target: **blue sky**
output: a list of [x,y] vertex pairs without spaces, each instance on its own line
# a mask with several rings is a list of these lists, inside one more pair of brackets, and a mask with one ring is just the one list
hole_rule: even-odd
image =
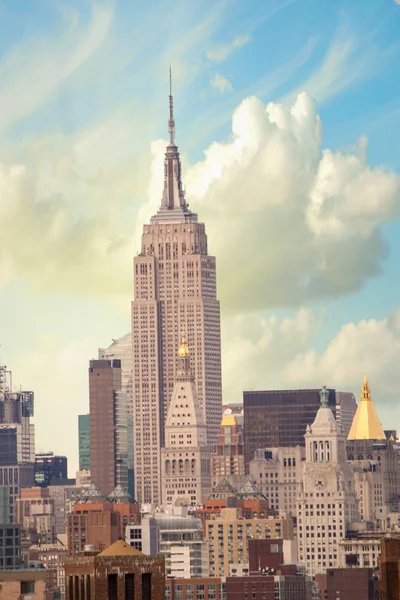
[[1,358],[13,371],[15,384],[36,390],[37,448],[69,454],[72,473],[77,463],[77,414],[87,411],[87,361],[112,339],[129,331],[129,311],[132,289],[132,258],[138,248],[142,223],[149,219],[161,197],[163,141],[167,134],[168,65],[172,65],[177,131],[189,201],[207,225],[210,251],[216,254],[223,321],[224,401],[240,400],[242,389],[325,384],[358,393],[365,370],[370,377],[373,395],[384,425],[394,426],[393,414],[400,424],[398,402],[400,343],[399,259],[400,255],[400,66],[400,5],[393,0],[290,1],[154,2],[149,3],[29,0],[0,1],[0,220]]

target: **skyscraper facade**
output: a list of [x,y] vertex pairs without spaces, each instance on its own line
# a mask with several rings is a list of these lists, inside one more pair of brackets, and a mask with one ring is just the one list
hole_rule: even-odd
[[126,392],[127,400],[127,409],[128,415],[133,415],[132,382],[132,340],[131,331],[125,335],[117,339],[113,340],[111,345],[107,348],[98,348],[98,356],[99,360],[103,359],[108,360],[112,360],[117,359],[121,361],[121,379],[122,389]]
[[58,456],[51,452],[39,453],[35,455],[35,482],[38,487],[47,487],[52,484],[54,480],[67,480],[68,476],[68,461],[66,456]]
[[216,294],[216,262],[214,257],[209,256],[205,226],[189,208],[182,185],[180,157],[175,141],[175,130],[171,96],[170,94],[169,144],[166,150],[164,164],[164,188],[159,211],[143,229],[140,254],[134,259],[134,299],[132,303],[132,327],[134,432],[136,500],[143,502],[159,503],[161,499],[160,449],[164,444],[164,424],[168,407],[172,397],[176,373],[175,356],[183,331],[192,352],[192,367],[198,400],[207,429],[208,444],[217,442],[222,410],[220,331],[220,309]]
[[[244,391],[244,448],[246,468],[254,457],[255,451],[262,448],[293,446],[305,446],[304,437],[307,425],[312,423],[320,407],[320,390],[316,389],[292,390]],[[357,407],[353,393],[337,392],[333,389],[328,389],[328,403],[339,425],[343,427],[344,433],[347,437]]]
[[127,458],[128,446],[128,433],[126,395],[122,389],[120,360],[90,360],[89,377],[90,436],[90,449],[91,479],[107,496],[118,484],[125,490],[128,486],[128,462]]
[[79,452],[79,470],[90,470],[90,417],[89,413],[84,415],[78,415]]

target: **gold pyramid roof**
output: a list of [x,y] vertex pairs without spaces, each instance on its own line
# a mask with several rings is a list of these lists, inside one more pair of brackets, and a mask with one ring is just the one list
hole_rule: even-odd
[[385,440],[386,438],[376,410],[372,400],[367,378],[365,375],[360,398],[360,402],[357,408],[348,437],[348,440],[360,440],[364,439],[375,440]]
[[181,357],[186,357],[190,356],[190,352],[186,341],[184,335],[182,335],[181,340],[181,345],[178,351],[178,356]]

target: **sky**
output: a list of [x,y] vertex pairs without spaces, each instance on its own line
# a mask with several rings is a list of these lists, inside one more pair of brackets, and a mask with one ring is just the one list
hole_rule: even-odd
[[132,261],[139,248],[142,228],[160,204],[168,117],[168,67],[172,67],[177,142],[180,149],[188,202],[206,224],[210,253],[217,257],[218,296],[221,302],[222,320],[224,403],[241,401],[243,390],[327,386],[359,395],[364,373],[369,377],[372,395],[384,427],[400,429],[400,283],[399,272],[400,248],[400,1],[390,0],[302,0],[212,0],[131,2],[98,0],[0,0],[0,361],[12,370],[14,387],[35,390],[36,449],[68,455],[70,475],[78,468],[78,414],[88,412],[88,364],[100,348],[129,331],[133,281]]

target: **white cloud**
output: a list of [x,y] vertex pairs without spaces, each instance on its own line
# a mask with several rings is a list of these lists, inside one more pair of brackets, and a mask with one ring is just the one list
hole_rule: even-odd
[[[225,311],[241,312],[286,305],[299,306],[310,300],[350,293],[360,288],[367,279],[379,273],[388,249],[381,235],[380,224],[396,219],[400,205],[400,176],[378,168],[371,169],[366,162],[364,140],[362,151],[347,154],[327,149],[321,154],[321,123],[313,100],[306,94],[300,94],[291,109],[275,103],[264,104],[256,98],[246,98],[235,111],[232,120],[232,137],[228,143],[213,142],[205,151],[203,160],[187,168],[184,178],[191,204],[206,223],[209,236],[209,251],[217,256],[219,279],[219,294]],[[162,189],[162,169],[153,170],[153,189]],[[154,157],[154,165],[162,162],[161,147],[157,147],[159,155]]]
[[400,343],[400,308],[388,317],[380,320],[375,319],[363,320],[357,323],[348,323],[342,328],[321,353],[311,349],[300,352],[282,369],[282,378],[289,384],[295,386],[304,386],[313,385],[318,382],[334,386],[338,389],[347,389],[358,392],[361,386],[363,375],[366,374],[375,393],[374,395],[382,407],[394,406],[394,401],[398,404],[399,385]]
[[282,367],[298,353],[306,348],[319,329],[321,322],[321,317],[316,317],[309,309],[302,308],[292,317],[279,318],[274,316],[262,317],[256,314],[224,318],[222,323],[223,345],[223,371],[224,397],[226,402],[241,401],[242,390],[255,389],[263,389],[280,385]]
[[212,80],[210,80],[210,85],[215,88],[219,90],[221,94],[226,92],[228,91],[232,91],[233,88],[231,83],[228,79],[223,76],[219,75],[221,74],[216,74]]
[[207,58],[215,62],[221,62],[225,60],[236,50],[246,45],[251,41],[251,37],[249,35],[237,36],[232,42],[226,44],[217,46],[207,52]]

